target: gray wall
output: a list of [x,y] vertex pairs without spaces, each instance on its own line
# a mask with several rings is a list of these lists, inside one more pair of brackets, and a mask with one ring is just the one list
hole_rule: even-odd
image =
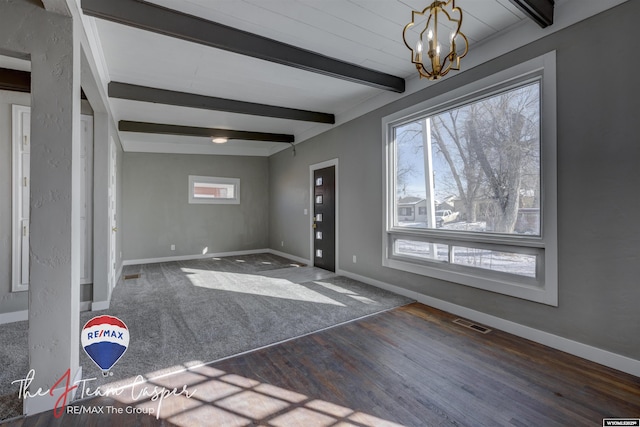
[[[640,207],[637,185],[640,180],[640,123],[637,117],[640,110],[640,81],[637,77],[640,57],[628,51],[630,44],[623,42],[640,39],[636,17],[640,15],[640,2],[633,1],[620,6],[409,96],[300,144],[295,159],[288,150],[270,157],[270,247],[309,259],[309,240],[308,219],[302,211],[309,206],[308,165],[338,157],[340,162],[339,263],[341,269],[365,276],[636,359],[640,359],[640,284],[640,222],[637,217]],[[382,267],[382,170],[383,160],[381,118],[429,98],[545,53],[557,49],[558,134],[559,308],[552,307],[431,278]],[[358,264],[352,263],[352,255],[358,255]]]
[[[202,254],[203,248],[207,248],[210,253],[268,248],[268,220],[269,212],[268,159],[264,157],[209,156],[195,155],[125,153],[123,165],[123,248],[125,260],[131,260]],[[188,175],[240,178],[240,205],[188,204]],[[176,245],[176,251],[169,250],[171,243]]]

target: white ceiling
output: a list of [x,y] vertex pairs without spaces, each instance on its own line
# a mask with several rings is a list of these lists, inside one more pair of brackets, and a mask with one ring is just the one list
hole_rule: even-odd
[[[94,18],[85,17],[85,24],[104,83],[111,81],[251,102],[334,114],[338,125],[403,95],[277,64]],[[411,10],[425,8],[429,0],[151,0],[155,4],[230,26],[325,55],[407,79],[407,94],[434,83],[419,79],[402,38],[403,27],[411,20]],[[469,68],[615,5],[626,0],[557,0],[553,26],[542,30],[507,0],[457,0],[455,4],[464,10],[462,30],[470,40],[470,56],[463,60],[462,68]],[[333,125],[189,108],[111,98],[110,107],[115,119],[165,124],[285,134],[293,134],[297,143],[331,128]],[[267,156],[286,148],[288,144],[268,142],[233,140],[224,145],[214,144],[207,138],[143,134],[120,132],[120,138],[126,151],[245,155]],[[0,66],[28,70],[29,62],[0,56]]]
[[[338,118],[353,108],[380,94],[382,90],[229,52],[102,20],[95,19],[96,28],[103,51],[109,80],[177,91],[335,114]],[[413,78],[416,70],[410,62],[410,53],[402,41],[402,29],[411,19],[411,8],[425,8],[425,0],[151,0],[156,4],[270,38],[331,57],[404,78]],[[332,125],[179,107],[118,99],[110,99],[116,120],[124,120],[264,132],[294,134],[298,143],[303,135],[329,129]],[[142,135],[121,131],[121,137],[125,150],[267,155],[289,146],[281,143],[253,142],[232,140],[224,146],[214,145],[207,138]],[[457,4],[464,10],[464,31],[473,45],[527,18],[507,0],[458,0]]]

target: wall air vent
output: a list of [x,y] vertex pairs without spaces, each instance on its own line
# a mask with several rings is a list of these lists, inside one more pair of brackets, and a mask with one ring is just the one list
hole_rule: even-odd
[[463,326],[481,333],[486,334],[492,331],[492,330],[484,326],[478,325],[470,321],[464,319],[458,318],[452,322],[462,326]]

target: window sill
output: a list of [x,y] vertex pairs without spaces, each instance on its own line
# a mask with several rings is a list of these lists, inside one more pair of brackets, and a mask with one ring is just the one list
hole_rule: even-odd
[[383,266],[416,274],[431,277],[442,280],[514,297],[553,306],[558,306],[557,286],[552,283],[547,283],[543,286],[524,283],[516,275],[512,279],[508,277],[490,277],[481,270],[472,272],[453,269],[457,266],[452,266],[446,263],[416,263],[397,259],[383,258]]

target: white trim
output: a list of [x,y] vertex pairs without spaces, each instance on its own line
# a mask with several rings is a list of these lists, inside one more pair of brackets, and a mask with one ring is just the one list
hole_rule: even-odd
[[22,311],[17,311],[5,313],[0,313],[0,325],[5,324],[28,320],[28,310],[20,310]]
[[[382,118],[383,146],[383,184],[382,261],[383,266],[465,285],[553,306],[558,306],[557,227],[557,173],[556,52],[552,51],[542,55],[422,102]],[[514,250],[521,246],[525,247],[541,245],[544,252],[540,257],[544,270],[540,278],[533,284],[530,278],[496,273],[481,269],[470,269],[446,263],[420,262],[399,258],[392,258],[392,235],[400,233],[393,221],[395,213],[394,126],[433,114],[495,91],[525,84],[535,79],[540,79],[541,131],[541,184],[543,217],[542,234],[534,243],[518,236],[496,238],[491,236],[455,234],[439,230],[401,230],[408,238],[425,239],[449,239],[451,244],[466,240],[482,242],[488,245],[505,242]]]
[[[66,392],[66,387],[60,387],[53,390],[45,395],[38,395],[25,399],[23,405],[24,414],[28,416],[48,411],[54,409],[57,401]],[[82,379],[82,368],[80,365],[69,384],[75,384]],[[67,395],[67,405],[72,404],[78,389],[76,388]]]
[[106,301],[92,301],[90,310],[93,311],[107,310],[110,306],[110,302],[113,290],[117,285],[121,278],[124,265],[125,264],[121,262],[113,280],[113,285],[109,284],[107,299]]
[[[130,260],[125,260],[122,265],[135,265],[157,263],[163,262],[180,261],[223,257],[249,255],[264,253],[267,253],[279,256],[304,264],[311,265],[312,261],[307,259],[272,249],[267,248],[263,249],[250,250],[225,252],[201,255],[202,254],[179,256],[157,258]],[[107,304],[108,309],[108,301]]]
[[108,225],[109,229],[108,250],[108,284],[109,290],[108,294],[110,299],[111,293],[117,282],[116,271],[116,267],[118,240],[117,232],[118,222],[118,196],[117,179],[118,175],[117,164],[118,160],[116,142],[112,135],[109,142],[108,157],[108,184],[107,188],[108,198],[108,206],[107,208],[109,220]]
[[79,307],[80,312],[90,311],[92,306],[92,302],[90,301],[81,301]]
[[117,273],[116,271],[115,282],[114,287],[116,286],[119,281],[122,275],[123,267],[124,264],[122,262],[119,267]]
[[310,260],[309,266],[314,266],[314,242],[315,238],[313,225],[314,221],[314,195],[312,190],[315,186],[314,177],[314,171],[333,166],[335,167],[335,177],[334,188],[335,192],[334,196],[335,200],[335,231],[335,270],[339,270],[339,238],[340,234],[339,219],[339,158],[336,158],[314,164],[309,166],[309,214],[309,236],[310,248],[309,252]]
[[544,345],[629,374],[640,377],[640,361],[566,338],[520,324],[488,314],[393,285],[343,270],[339,270],[337,274],[411,298],[421,303],[474,321]]
[[179,256],[164,257],[144,259],[124,260],[122,266],[157,263],[166,262],[178,261],[213,258],[220,257],[250,255],[268,252],[270,249],[257,249],[255,250],[250,250],[226,252],[203,254],[205,255],[200,254]]
[[[87,43],[89,44],[92,55],[86,55],[91,56],[95,65],[95,73],[99,82],[109,82],[112,80],[109,74],[108,68],[106,64],[106,60],[103,49],[96,22],[96,18],[82,14],[82,21],[84,30],[86,35]],[[92,62],[89,59],[88,62]]]
[[98,311],[105,310],[109,309],[110,305],[110,301],[95,301],[91,303],[91,307],[90,310],[93,311]]
[[283,252],[272,249],[266,249],[265,252],[295,261],[306,265],[311,266],[313,261],[305,258],[299,257]]
[[[11,237],[12,241],[11,282],[11,292],[17,292],[28,291],[29,287],[28,273],[26,282],[22,283],[23,274],[22,273],[25,254],[29,252],[28,242],[30,230],[28,212],[30,208],[28,199],[26,216],[23,207],[25,203],[23,199],[23,179],[26,179],[26,187],[30,188],[30,174],[27,165],[27,171],[23,170],[23,155],[30,155],[30,132],[25,134],[25,121],[30,119],[30,106],[12,105],[12,137],[11,141],[12,163],[12,210]],[[23,238],[23,226],[26,233],[26,239]],[[26,260],[28,266],[30,261]]]

